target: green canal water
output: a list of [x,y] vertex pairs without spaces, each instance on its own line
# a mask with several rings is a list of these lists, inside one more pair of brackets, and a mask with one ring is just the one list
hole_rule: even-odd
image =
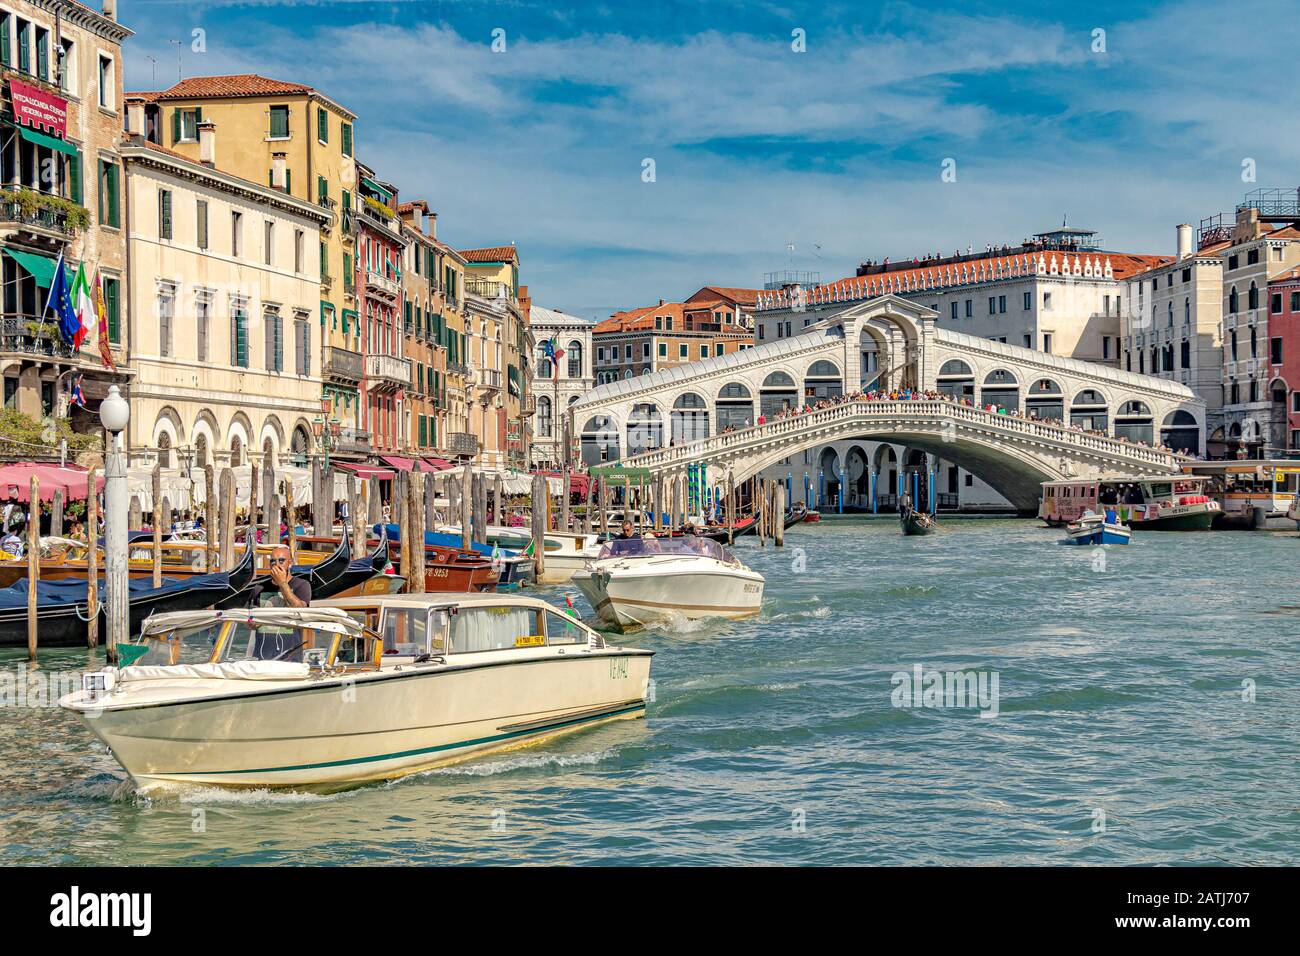
[[[1300,860],[1300,595],[1295,592],[1300,542],[1292,533],[1137,533],[1130,547],[1095,550],[1059,545],[1062,534],[1019,519],[953,519],[943,535],[904,539],[893,521],[831,521],[790,530],[784,551],[740,543],[743,559],[768,577],[764,613],[752,621],[658,628],[619,640],[656,650],[654,698],[645,720],[617,722],[527,749],[331,796],[195,791],[161,801],[133,796],[113,758],[70,716],[49,706],[0,709],[0,864],[356,864],[439,863],[552,864],[1281,864]],[[902,706],[900,676],[916,669],[981,674],[987,696],[960,706]],[[88,653],[50,651],[41,658],[48,669],[85,669]],[[3,651],[0,667],[16,672],[25,655]],[[561,602],[566,588],[544,592]]]

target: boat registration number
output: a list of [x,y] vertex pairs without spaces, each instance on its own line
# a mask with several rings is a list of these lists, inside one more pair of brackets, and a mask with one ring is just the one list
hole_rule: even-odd
[[546,639],[544,635],[526,635],[517,637],[514,643],[516,647],[530,647],[543,646]]
[[447,577],[449,574],[448,570],[441,568],[435,568],[427,568],[425,573],[437,577]]
[[748,584],[748,583],[744,585],[744,589],[745,593],[758,593],[760,589],[757,584]]

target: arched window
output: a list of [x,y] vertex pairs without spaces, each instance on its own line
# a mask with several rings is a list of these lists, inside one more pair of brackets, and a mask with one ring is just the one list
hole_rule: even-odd
[[1184,303],[1184,323],[1190,323],[1190,298],[1185,298]]
[[1052,421],[1060,421],[1064,419],[1064,397],[1060,387],[1054,380],[1043,378],[1034,381],[1029,387],[1025,400],[1025,412],[1029,417]]
[[1167,312],[1168,316],[1167,325],[1169,328],[1173,328],[1174,322],[1174,318],[1172,300],[1168,304]]
[[760,389],[760,416],[770,418],[780,412],[794,407],[799,402],[798,393],[793,378],[785,372],[777,370],[766,377]]
[[537,362],[537,373],[536,377],[540,379],[550,379],[552,374],[552,362],[550,358],[543,356],[539,356]]
[[1002,407],[1012,411],[1019,411],[1019,384],[1013,373],[1004,369],[995,369],[986,376],[981,392],[981,405]]
[[1108,406],[1103,395],[1095,389],[1085,389],[1077,394],[1071,403],[1070,418],[1071,426],[1090,431],[1108,432],[1109,422]]
[[950,359],[942,365],[936,378],[937,390],[958,399],[974,399],[975,385],[974,375],[970,366],[962,360]]
[[617,460],[621,457],[618,431],[612,418],[608,416],[596,416],[586,421],[580,434],[582,463],[589,466]]
[[806,402],[811,403],[824,399],[839,397],[843,394],[843,381],[838,366],[833,362],[824,359],[814,362],[805,373],[804,396]]
[[742,428],[753,423],[754,417],[752,396],[750,391],[743,383],[733,382],[722,386],[715,403],[716,425],[717,431],[722,432],[729,428]]
[[297,426],[291,436],[291,453],[292,457],[291,464],[295,467],[306,467],[308,463],[308,457],[310,450],[310,438],[303,426]]
[[1122,404],[1115,415],[1114,432],[1116,438],[1126,438],[1130,441],[1151,444],[1153,440],[1153,419],[1149,406],[1138,400],[1129,400]]
[[706,402],[700,395],[692,392],[682,394],[676,399],[670,416],[671,438],[675,445],[698,440],[709,437],[709,415]]
[[657,449],[663,446],[663,425],[660,411],[657,405],[648,402],[635,405],[630,414],[627,427],[627,438],[628,454],[634,455],[640,452]]
[[546,396],[540,396],[537,401],[538,428],[540,437],[547,438],[553,437],[553,411],[551,399]]
[[173,467],[173,460],[171,436],[168,432],[163,432],[159,435],[158,442],[158,461],[162,468],[169,469]]
[[569,378],[581,378],[583,374],[583,350],[582,343],[577,340],[570,341],[566,350],[566,355],[568,362],[567,373]]
[[1248,310],[1254,310],[1259,308],[1259,295],[1256,283],[1252,280],[1248,292]]
[[1189,411],[1178,409],[1166,416],[1161,428],[1161,443],[1175,451],[1194,455],[1200,453],[1200,429],[1194,416]]
[[1231,287],[1229,297],[1229,314],[1235,314],[1238,312],[1239,302],[1238,293],[1235,285]]

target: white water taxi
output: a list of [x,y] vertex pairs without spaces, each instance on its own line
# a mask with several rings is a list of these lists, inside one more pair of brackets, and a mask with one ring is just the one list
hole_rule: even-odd
[[616,539],[605,544],[594,559],[572,577],[572,582],[584,593],[601,619],[623,629],[679,615],[688,619],[711,617],[743,618],[760,612],[765,581],[762,575],[746,567],[726,549],[708,538],[689,535],[677,537]]
[[516,747],[613,719],[644,717],[652,651],[609,646],[599,633],[538,598],[497,594],[448,595],[428,593],[332,599],[307,608],[180,612],[151,617],[134,643],[118,648],[123,666],[85,675],[82,689],[60,699],[60,706],[76,712],[109,748],[140,789],[147,791],[172,785],[329,790],[401,776],[497,750]]

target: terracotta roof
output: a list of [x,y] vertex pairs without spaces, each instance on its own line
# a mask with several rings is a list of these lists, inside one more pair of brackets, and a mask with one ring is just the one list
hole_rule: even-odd
[[[699,308],[690,308],[684,303],[677,302],[667,303],[619,312],[593,326],[593,333],[631,332],[655,329],[655,316],[674,318],[674,326],[671,332],[698,331],[685,329],[684,317],[686,312],[696,312]],[[748,334],[749,330],[733,323],[724,323],[721,329],[722,333],[741,333]]]
[[147,103],[157,102],[158,97],[162,95],[162,91],[144,91],[140,92],[128,92],[124,94],[124,100],[129,101],[134,101],[138,100]]
[[[1132,278],[1160,270],[1179,261],[1176,257],[1158,257],[1162,260],[1130,273],[1123,278]],[[1212,243],[1201,249],[1191,253],[1187,258],[1192,259],[1203,257],[1217,257],[1220,251],[1228,247],[1232,242],[1226,241]],[[1117,278],[1121,277],[1117,273]]]
[[459,254],[469,262],[512,262],[517,263],[517,249],[513,246],[500,246],[484,248],[458,250]]
[[314,88],[301,84],[281,81],[254,74],[229,75],[186,78],[154,97],[158,100],[172,100],[206,98],[249,97],[276,95],[308,94],[316,92]]
[[686,300],[689,303],[699,301],[700,297],[705,296],[715,299],[719,297],[741,305],[753,306],[757,304],[759,290],[746,288],[711,286],[707,286],[702,288]]

